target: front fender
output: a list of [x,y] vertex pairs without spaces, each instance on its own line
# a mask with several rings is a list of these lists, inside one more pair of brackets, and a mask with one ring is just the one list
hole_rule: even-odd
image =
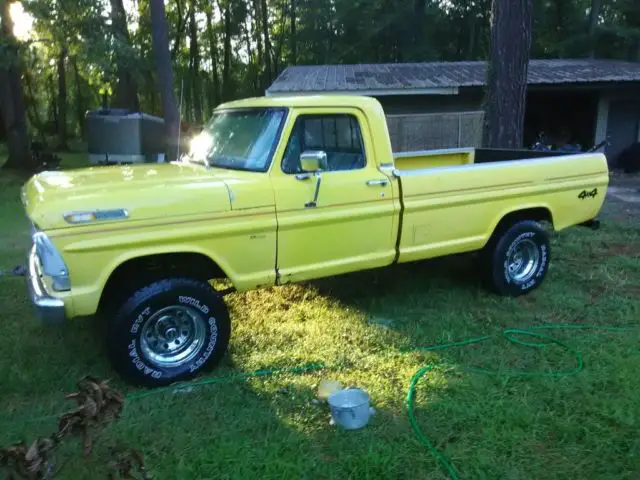
[[201,219],[177,225],[156,225],[131,229],[122,229],[76,235],[50,235],[51,239],[62,255],[68,267],[71,284],[69,295],[73,307],[66,310],[71,316],[91,315],[96,312],[102,292],[109,278],[118,267],[127,261],[144,256],[177,253],[193,253],[206,256],[219,266],[236,288],[241,291],[264,285],[273,285],[275,281],[276,230],[275,212],[266,212],[262,215],[252,211],[251,215],[238,215]]

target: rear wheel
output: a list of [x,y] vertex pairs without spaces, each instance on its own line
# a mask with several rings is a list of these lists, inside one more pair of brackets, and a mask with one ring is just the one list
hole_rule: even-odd
[[119,307],[115,316],[109,323],[108,340],[108,351],[115,369],[130,383],[151,386],[159,386],[193,377],[199,372],[217,364],[225,354],[228,344],[231,330],[228,312],[224,302],[208,283],[184,278],[174,278],[158,281],[140,289]]
[[505,296],[517,296],[525,294],[537,288],[542,282],[547,274],[550,257],[549,237],[545,229],[538,223],[534,221],[520,221],[495,236],[487,247],[486,258],[488,262],[487,266],[489,281],[493,289],[498,293]]

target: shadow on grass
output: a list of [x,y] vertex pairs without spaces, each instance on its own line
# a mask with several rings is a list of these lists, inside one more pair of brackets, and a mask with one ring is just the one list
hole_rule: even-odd
[[484,288],[482,273],[478,270],[479,264],[476,254],[463,254],[416,262],[397,264],[383,268],[351,273],[339,276],[312,281],[308,284],[316,288],[320,294],[330,296],[346,304],[365,305],[371,301],[387,297],[395,297],[403,295],[417,295],[432,296],[440,294],[444,290],[456,290],[465,289],[475,291],[482,290],[486,295],[491,295],[490,291]]

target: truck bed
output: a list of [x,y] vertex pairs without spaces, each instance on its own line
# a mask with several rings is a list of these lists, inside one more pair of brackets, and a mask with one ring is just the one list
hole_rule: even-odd
[[403,209],[398,261],[403,262],[480,249],[486,244],[500,219],[512,212],[530,209],[552,220],[555,229],[559,230],[593,219],[603,205],[609,178],[605,155],[598,153],[572,154],[560,154],[556,152],[506,151],[475,149],[455,149],[394,154],[395,167],[393,174],[399,181]]
[[476,148],[454,148],[450,149],[440,149],[404,152],[393,152],[396,169],[401,170],[417,170],[429,168],[456,166],[519,160],[527,160],[568,155],[562,152],[535,151],[522,149],[498,149]]

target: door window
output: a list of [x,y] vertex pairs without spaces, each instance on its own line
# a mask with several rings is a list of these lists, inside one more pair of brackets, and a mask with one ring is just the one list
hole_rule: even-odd
[[353,115],[343,114],[334,115],[301,115],[296,120],[282,162],[282,169],[285,173],[292,174],[301,173],[300,162],[300,156],[304,151],[321,150],[327,154],[327,171],[351,170],[364,168],[366,164],[365,154],[360,127],[358,121]]

